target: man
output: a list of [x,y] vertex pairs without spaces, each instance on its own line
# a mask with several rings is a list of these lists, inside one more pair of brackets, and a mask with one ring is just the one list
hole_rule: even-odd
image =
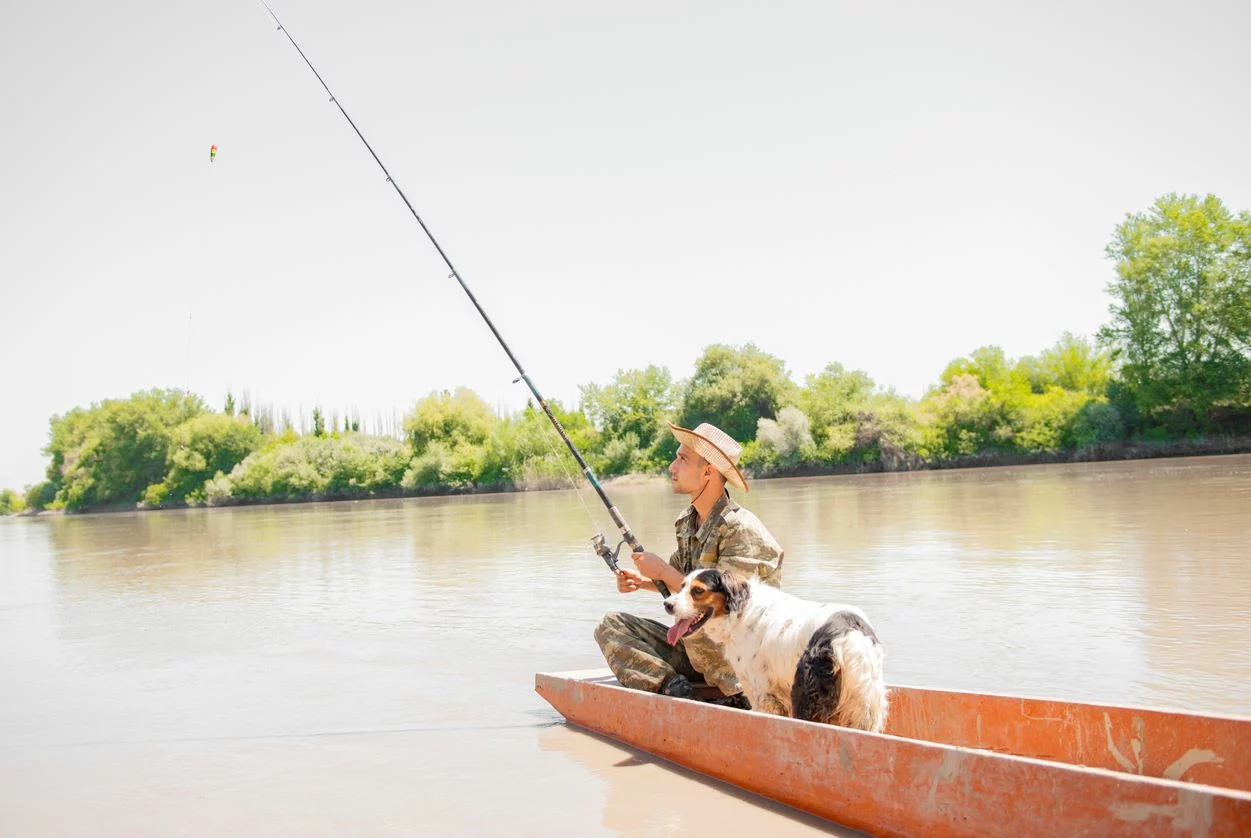
[[[657,553],[632,553],[638,573],[623,568],[617,578],[618,592],[629,593],[640,590],[659,591],[653,580],[663,581],[673,593],[679,590],[687,573],[700,568],[714,568],[759,576],[763,582],[780,588],[784,550],[754,514],[734,503],[726,490],[727,484],[747,492],[746,480],[737,465],[742,447],[727,434],[707,422],[692,430],[669,424],[681,446],[669,467],[674,493],[689,495],[690,505],[676,520],[677,549],[666,563]],[[680,639],[675,647],[667,642],[668,625],[619,611],[605,614],[594,635],[612,671],[622,686],[684,698],[696,698],[692,681],[703,679],[724,694],[713,703],[750,709],[731,667],[722,655],[720,646],[700,634]]]

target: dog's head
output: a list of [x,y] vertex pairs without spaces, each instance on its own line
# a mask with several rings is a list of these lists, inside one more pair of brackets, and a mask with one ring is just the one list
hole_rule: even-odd
[[731,615],[741,610],[750,595],[750,586],[747,578],[735,572],[712,569],[701,569],[687,575],[680,590],[664,600],[665,610],[675,617],[675,625],[668,631],[667,640],[672,645],[676,645],[679,640],[701,630],[711,621]]

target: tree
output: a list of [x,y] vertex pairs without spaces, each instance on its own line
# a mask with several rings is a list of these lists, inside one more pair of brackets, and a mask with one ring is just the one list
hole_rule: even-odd
[[812,435],[817,446],[822,446],[829,440],[832,434],[836,436],[841,432],[837,429],[855,425],[859,412],[872,396],[875,386],[873,380],[863,371],[847,371],[840,363],[830,362],[819,374],[807,376],[804,387],[798,397],[798,404],[811,422]]
[[1028,392],[1030,383],[1027,371],[1007,358],[1002,348],[992,345],[977,348],[970,355],[951,361],[940,376],[943,385],[950,385],[960,376],[969,375],[976,379],[981,388],[997,395],[1002,400],[1009,400],[1013,394],[1019,395]]
[[148,487],[163,482],[173,433],[184,422],[204,412],[205,408],[200,398],[179,390],[151,390],[137,393],[125,400],[106,400],[88,409],[78,408],[51,420],[50,441],[44,452],[52,458],[46,474],[57,505],[72,509],[106,504],[133,503],[143,498]]
[[796,403],[799,389],[790,378],[782,360],[758,349],[754,344],[749,343],[741,348],[724,345],[710,345],[696,363],[695,372],[684,388],[677,423],[692,428],[704,421],[711,422],[742,444],[754,440],[759,418],[775,419],[782,408]]
[[488,439],[494,425],[498,420],[488,404],[469,388],[457,388],[453,394],[447,391],[435,392],[418,401],[405,417],[403,427],[415,453],[420,455],[431,442],[438,441],[454,446],[463,443],[480,445]]
[[764,418],[758,419],[757,440],[758,448],[767,453],[768,459],[777,466],[786,467],[798,465],[813,458],[815,454],[815,448],[809,417],[797,407],[789,406],[781,409],[776,420]]
[[1077,446],[1075,428],[1077,418],[1092,399],[1085,391],[1051,385],[1043,394],[1031,393],[1021,409],[1018,422],[1019,427],[1012,441],[1018,449],[1025,452],[1053,452]]
[[7,515],[16,513],[22,511],[25,507],[24,495],[9,489],[0,490],[0,515]]
[[1133,392],[1141,413],[1150,416],[1176,410],[1190,414],[1199,426],[1207,423],[1209,410],[1218,403],[1245,403],[1251,399],[1251,213],[1231,213],[1217,197],[1169,194],[1158,199],[1148,211],[1129,215],[1117,228],[1106,254],[1116,262],[1117,278],[1108,285],[1113,319],[1100,330],[1099,341],[1112,349],[1125,382]]
[[1098,349],[1089,339],[1065,332],[1055,345],[1036,357],[1023,357],[1017,365],[1029,382],[1032,392],[1042,394],[1052,387],[1059,387],[1065,390],[1085,393],[1091,396],[1098,397],[1106,395],[1112,364],[1110,352]]
[[927,396],[922,406],[929,416],[926,431],[929,452],[938,457],[966,456],[1011,447],[1013,429],[1002,402],[983,386],[976,375],[967,372],[957,374],[947,383]]
[[[489,440],[480,479],[484,483],[500,485],[510,484],[518,488],[538,488],[566,485],[579,480],[579,467],[541,408],[531,402],[524,410],[497,423]],[[549,400],[548,405],[575,446],[587,457],[599,447],[599,434],[581,410],[565,410],[558,400]],[[594,468],[602,474],[617,473],[603,467],[603,463],[592,460]],[[637,452],[637,443],[630,453]]]
[[165,492],[161,497],[165,500],[182,501],[186,499],[202,500],[205,482],[219,473],[229,474],[233,468],[261,445],[263,438],[256,426],[245,417],[220,414],[203,414],[185,422],[175,430],[169,456],[169,470],[164,482]]
[[27,488],[22,499],[25,508],[32,511],[39,511],[49,507],[56,502],[56,488],[51,481],[45,481]]
[[642,470],[658,468],[661,464],[649,456],[650,451],[640,450],[640,445],[649,446],[663,432],[667,432],[666,420],[671,416],[674,406],[674,386],[668,369],[653,365],[641,370],[618,370],[612,382],[604,387],[593,384],[581,387],[581,410],[600,432],[605,458],[605,474],[618,473],[636,468]]

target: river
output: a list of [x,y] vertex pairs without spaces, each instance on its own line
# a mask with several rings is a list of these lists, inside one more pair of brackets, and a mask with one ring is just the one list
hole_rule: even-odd
[[[620,595],[587,539],[608,522],[593,493],[575,491],[1,520],[0,539],[0,835],[10,836],[649,835],[816,835],[830,827],[565,725],[533,691],[533,673],[602,665],[591,634],[602,611],[621,608],[664,619],[655,594]],[[1251,712],[1251,455],[1160,460],[758,481],[739,500],[759,514],[786,548],[784,585],[802,596],[855,603],[866,609],[886,647],[890,682],[1245,714]],[[609,489],[647,546],[667,555],[682,502],[660,480]]]

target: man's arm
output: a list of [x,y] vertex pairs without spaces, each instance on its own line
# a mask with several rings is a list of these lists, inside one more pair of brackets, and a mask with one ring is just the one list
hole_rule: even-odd
[[639,572],[648,580],[641,586],[648,590],[659,591],[651,580],[658,580],[665,583],[672,593],[680,589],[684,580],[684,575],[655,553],[631,553]]

